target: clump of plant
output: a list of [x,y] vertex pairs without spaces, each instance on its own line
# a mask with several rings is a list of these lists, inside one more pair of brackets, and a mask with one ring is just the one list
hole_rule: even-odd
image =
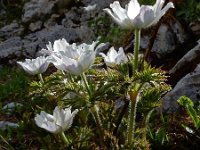
[[23,97],[24,94],[25,96],[26,91],[24,90],[28,87],[28,83],[29,79],[27,75],[19,69],[18,68],[14,68],[2,67],[0,70],[0,99],[2,103],[5,100],[9,100],[9,97],[12,97],[12,100],[16,100],[18,96],[19,97]]
[[[70,44],[64,39],[60,39],[48,44],[46,49],[41,50],[42,56],[32,59],[27,59],[23,62],[17,62],[26,72],[34,76],[38,75],[38,80],[31,82],[28,95],[29,99],[27,102],[32,110],[29,115],[24,115],[25,120],[22,125],[28,124],[35,130],[33,131],[36,136],[39,147],[45,148],[74,149],[150,149],[150,144],[147,135],[150,117],[155,108],[160,105],[158,104],[162,94],[170,87],[165,83],[166,79],[165,73],[161,69],[153,68],[139,57],[140,35],[142,29],[155,25],[166,12],[168,9],[174,7],[170,1],[163,9],[164,1],[159,0],[151,7],[144,5],[140,6],[137,0],[131,0],[126,9],[122,8],[117,0],[111,4],[111,9],[108,8],[104,9],[114,20],[118,24],[123,28],[135,31],[135,38],[133,54],[126,54],[121,46],[117,51],[113,46],[108,50],[107,54],[100,52],[101,47],[105,45],[97,40],[90,44],[83,43],[78,46],[76,43]],[[43,76],[50,64],[58,70],[48,76]],[[142,115],[141,119],[137,120],[138,113]],[[38,128],[32,124],[34,121]]]
[[[199,15],[200,13],[200,2],[196,0],[184,0],[186,1],[182,1],[182,2],[177,8],[177,16],[185,19],[189,21],[194,21],[198,19],[199,17],[198,13]],[[186,8],[188,9],[185,9]]]
[[182,125],[188,133],[196,135],[197,138],[200,139],[200,134],[199,130],[200,126],[200,120],[199,116],[200,112],[200,104],[195,110],[194,104],[192,100],[185,96],[183,96],[181,97],[176,101],[180,104],[178,105],[180,105],[185,108],[186,111],[192,121],[193,125],[193,127],[190,127],[186,125],[182,124]]

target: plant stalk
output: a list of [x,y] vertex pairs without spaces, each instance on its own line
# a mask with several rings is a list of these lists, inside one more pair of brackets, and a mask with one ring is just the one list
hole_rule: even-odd
[[[99,128],[100,136],[100,141],[102,145],[103,143],[103,132],[101,118],[100,120],[99,114],[97,108],[98,107],[94,105],[91,109],[90,109],[96,123],[98,130]],[[82,79],[86,88],[90,98],[92,98],[92,93],[90,88],[85,74],[83,73],[82,72],[81,77]]]
[[60,132],[62,133],[60,134],[64,142],[68,145],[70,143],[66,136],[65,137],[65,133],[64,132]]
[[[128,127],[127,130],[127,140],[128,144],[131,144],[133,142],[135,130],[135,123],[137,108],[137,104],[139,100],[138,99],[138,94],[139,90],[141,87],[139,89],[132,91],[129,93],[130,97],[130,102],[129,106],[130,106]],[[133,67],[133,76],[135,76],[135,74],[138,69],[138,62],[140,42],[140,37],[141,31],[139,29],[135,29],[135,37],[134,50]]]
[[131,144],[134,138],[135,128],[135,124],[137,123],[135,123],[137,108],[137,104],[139,99],[138,98],[138,93],[137,91],[133,91],[129,94],[130,96],[130,101],[129,108],[130,106],[129,113],[129,119],[127,133],[127,140],[128,144]]
[[134,52],[134,60],[133,64],[134,62],[133,67],[133,76],[135,73],[138,69],[138,61],[139,53],[140,41],[140,37],[141,31],[139,29],[135,29],[135,37]]
[[38,76],[40,80],[40,81],[43,85],[44,81],[41,73],[39,74],[38,75]]
[[91,99],[92,93],[89,86],[85,73],[83,73],[80,75],[83,81],[88,93]]

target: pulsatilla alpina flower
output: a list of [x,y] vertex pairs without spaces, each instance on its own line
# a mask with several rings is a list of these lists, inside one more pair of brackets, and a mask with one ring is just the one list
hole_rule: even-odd
[[106,56],[104,53],[100,53],[100,54],[104,59],[105,62],[107,66],[112,66],[117,64],[117,65],[121,63],[126,63],[128,61],[127,56],[126,56],[122,47],[120,47],[118,52],[113,48],[115,47],[111,47],[108,52]]
[[84,43],[79,45],[76,45],[76,43],[74,43],[70,45],[65,39],[60,39],[62,40],[57,40],[55,41],[53,47],[51,44],[47,45],[48,50],[43,50],[41,51],[46,52],[50,55],[49,60],[49,62],[53,63],[56,68],[60,70],[63,70],[67,72],[75,75],[79,75],[84,72],[88,70],[93,63],[95,58],[97,49],[104,45],[101,44],[96,47],[98,41],[94,42],[90,45]]
[[40,115],[38,114],[36,115],[35,120],[37,126],[42,128],[52,133],[57,133],[62,132],[70,128],[73,122],[73,119],[75,115],[76,115],[78,111],[77,109],[72,112],[71,111],[71,107],[65,108],[67,109],[62,109],[57,106],[54,110],[53,113],[53,115],[51,115],[43,111],[41,111]]
[[160,19],[167,11],[170,8],[174,8],[174,6],[172,2],[167,3],[167,5],[163,8],[162,8],[164,4],[164,0],[156,0],[156,2],[153,6],[147,5],[142,5],[141,7],[137,0],[130,0],[129,4],[127,5],[126,5],[125,9],[121,7],[118,1],[114,1],[110,6],[111,9],[105,8],[107,9],[103,9],[114,19],[115,22],[124,28],[133,29],[138,29],[147,28],[151,26],[156,24]]
[[40,74],[46,71],[48,67],[49,63],[48,61],[47,63],[47,58],[43,56],[39,56],[41,57],[37,57],[36,59],[25,59],[25,62],[17,62],[18,64],[22,66],[25,71],[32,75],[39,74]]

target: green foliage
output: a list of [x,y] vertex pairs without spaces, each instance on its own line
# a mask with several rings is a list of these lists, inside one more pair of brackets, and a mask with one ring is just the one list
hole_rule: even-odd
[[123,45],[124,37],[128,32],[129,31],[122,30],[119,26],[114,23],[113,23],[112,19],[108,16],[104,16],[102,17],[98,17],[92,20],[90,20],[88,24],[90,28],[93,28],[96,36],[100,36],[100,42],[110,42],[112,45],[119,46]]
[[138,0],[139,3],[143,5],[154,5],[156,1],[157,0]]
[[196,111],[194,108],[194,102],[193,104],[192,100],[185,96],[181,96],[183,97],[180,97],[177,101],[179,104],[185,108],[188,114],[192,120],[194,124],[194,126],[197,130],[198,129],[200,128],[200,120],[198,114],[199,113],[197,109]]
[[151,144],[152,144],[151,147],[153,149],[167,149],[169,142],[168,144],[170,137],[167,128],[168,128],[170,123],[169,120],[169,116],[167,115],[164,116],[162,113],[158,117],[156,113],[155,112],[157,111],[153,111],[151,115],[151,118],[149,118],[149,123],[147,127],[147,135]]
[[5,68],[0,69],[0,100],[2,100],[6,99],[10,97],[12,97],[12,100],[17,99],[18,96],[23,97],[23,95],[26,95],[26,90],[28,86],[28,79],[29,79],[27,75],[21,70],[14,68],[9,68],[5,67]]
[[0,27],[10,23],[14,20],[20,21],[21,20],[21,16],[23,12],[23,8],[24,4],[29,0],[19,0],[15,1],[11,0],[0,0],[0,9],[2,9],[6,11],[5,15],[1,15],[0,18]]
[[177,11],[176,14],[177,16],[188,20],[189,21],[194,21],[198,19],[200,12],[200,2],[196,0],[187,0],[183,1],[181,5],[177,7]]

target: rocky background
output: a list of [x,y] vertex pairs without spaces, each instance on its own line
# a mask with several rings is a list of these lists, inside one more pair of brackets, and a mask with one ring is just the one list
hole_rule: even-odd
[[[109,7],[109,4],[115,0],[28,0],[24,1],[10,0],[1,0],[0,11],[0,67],[16,65],[16,60],[22,60],[25,58],[35,58],[40,50],[46,47],[49,41],[52,42],[57,39],[64,38],[70,43],[76,42],[77,43],[90,43],[100,37],[100,40],[107,43],[102,51],[107,50],[112,44],[116,47],[123,46],[126,51],[132,51],[133,45],[133,33],[129,31],[124,31],[120,29],[102,9]],[[163,98],[163,110],[168,111],[172,111],[177,110],[178,106],[176,101],[180,96],[185,95],[189,97],[195,102],[199,101],[200,79],[200,66],[198,65],[200,62],[200,18],[193,21],[184,20],[184,19],[176,17],[176,9],[169,11],[155,27],[142,31],[141,47],[141,51],[150,51],[150,53],[146,53],[148,57],[145,59],[155,66],[160,66],[168,72],[169,78],[168,82],[174,87]],[[120,3],[124,6],[127,2],[127,0],[121,0]],[[174,4],[177,6],[180,4],[176,3]]]

